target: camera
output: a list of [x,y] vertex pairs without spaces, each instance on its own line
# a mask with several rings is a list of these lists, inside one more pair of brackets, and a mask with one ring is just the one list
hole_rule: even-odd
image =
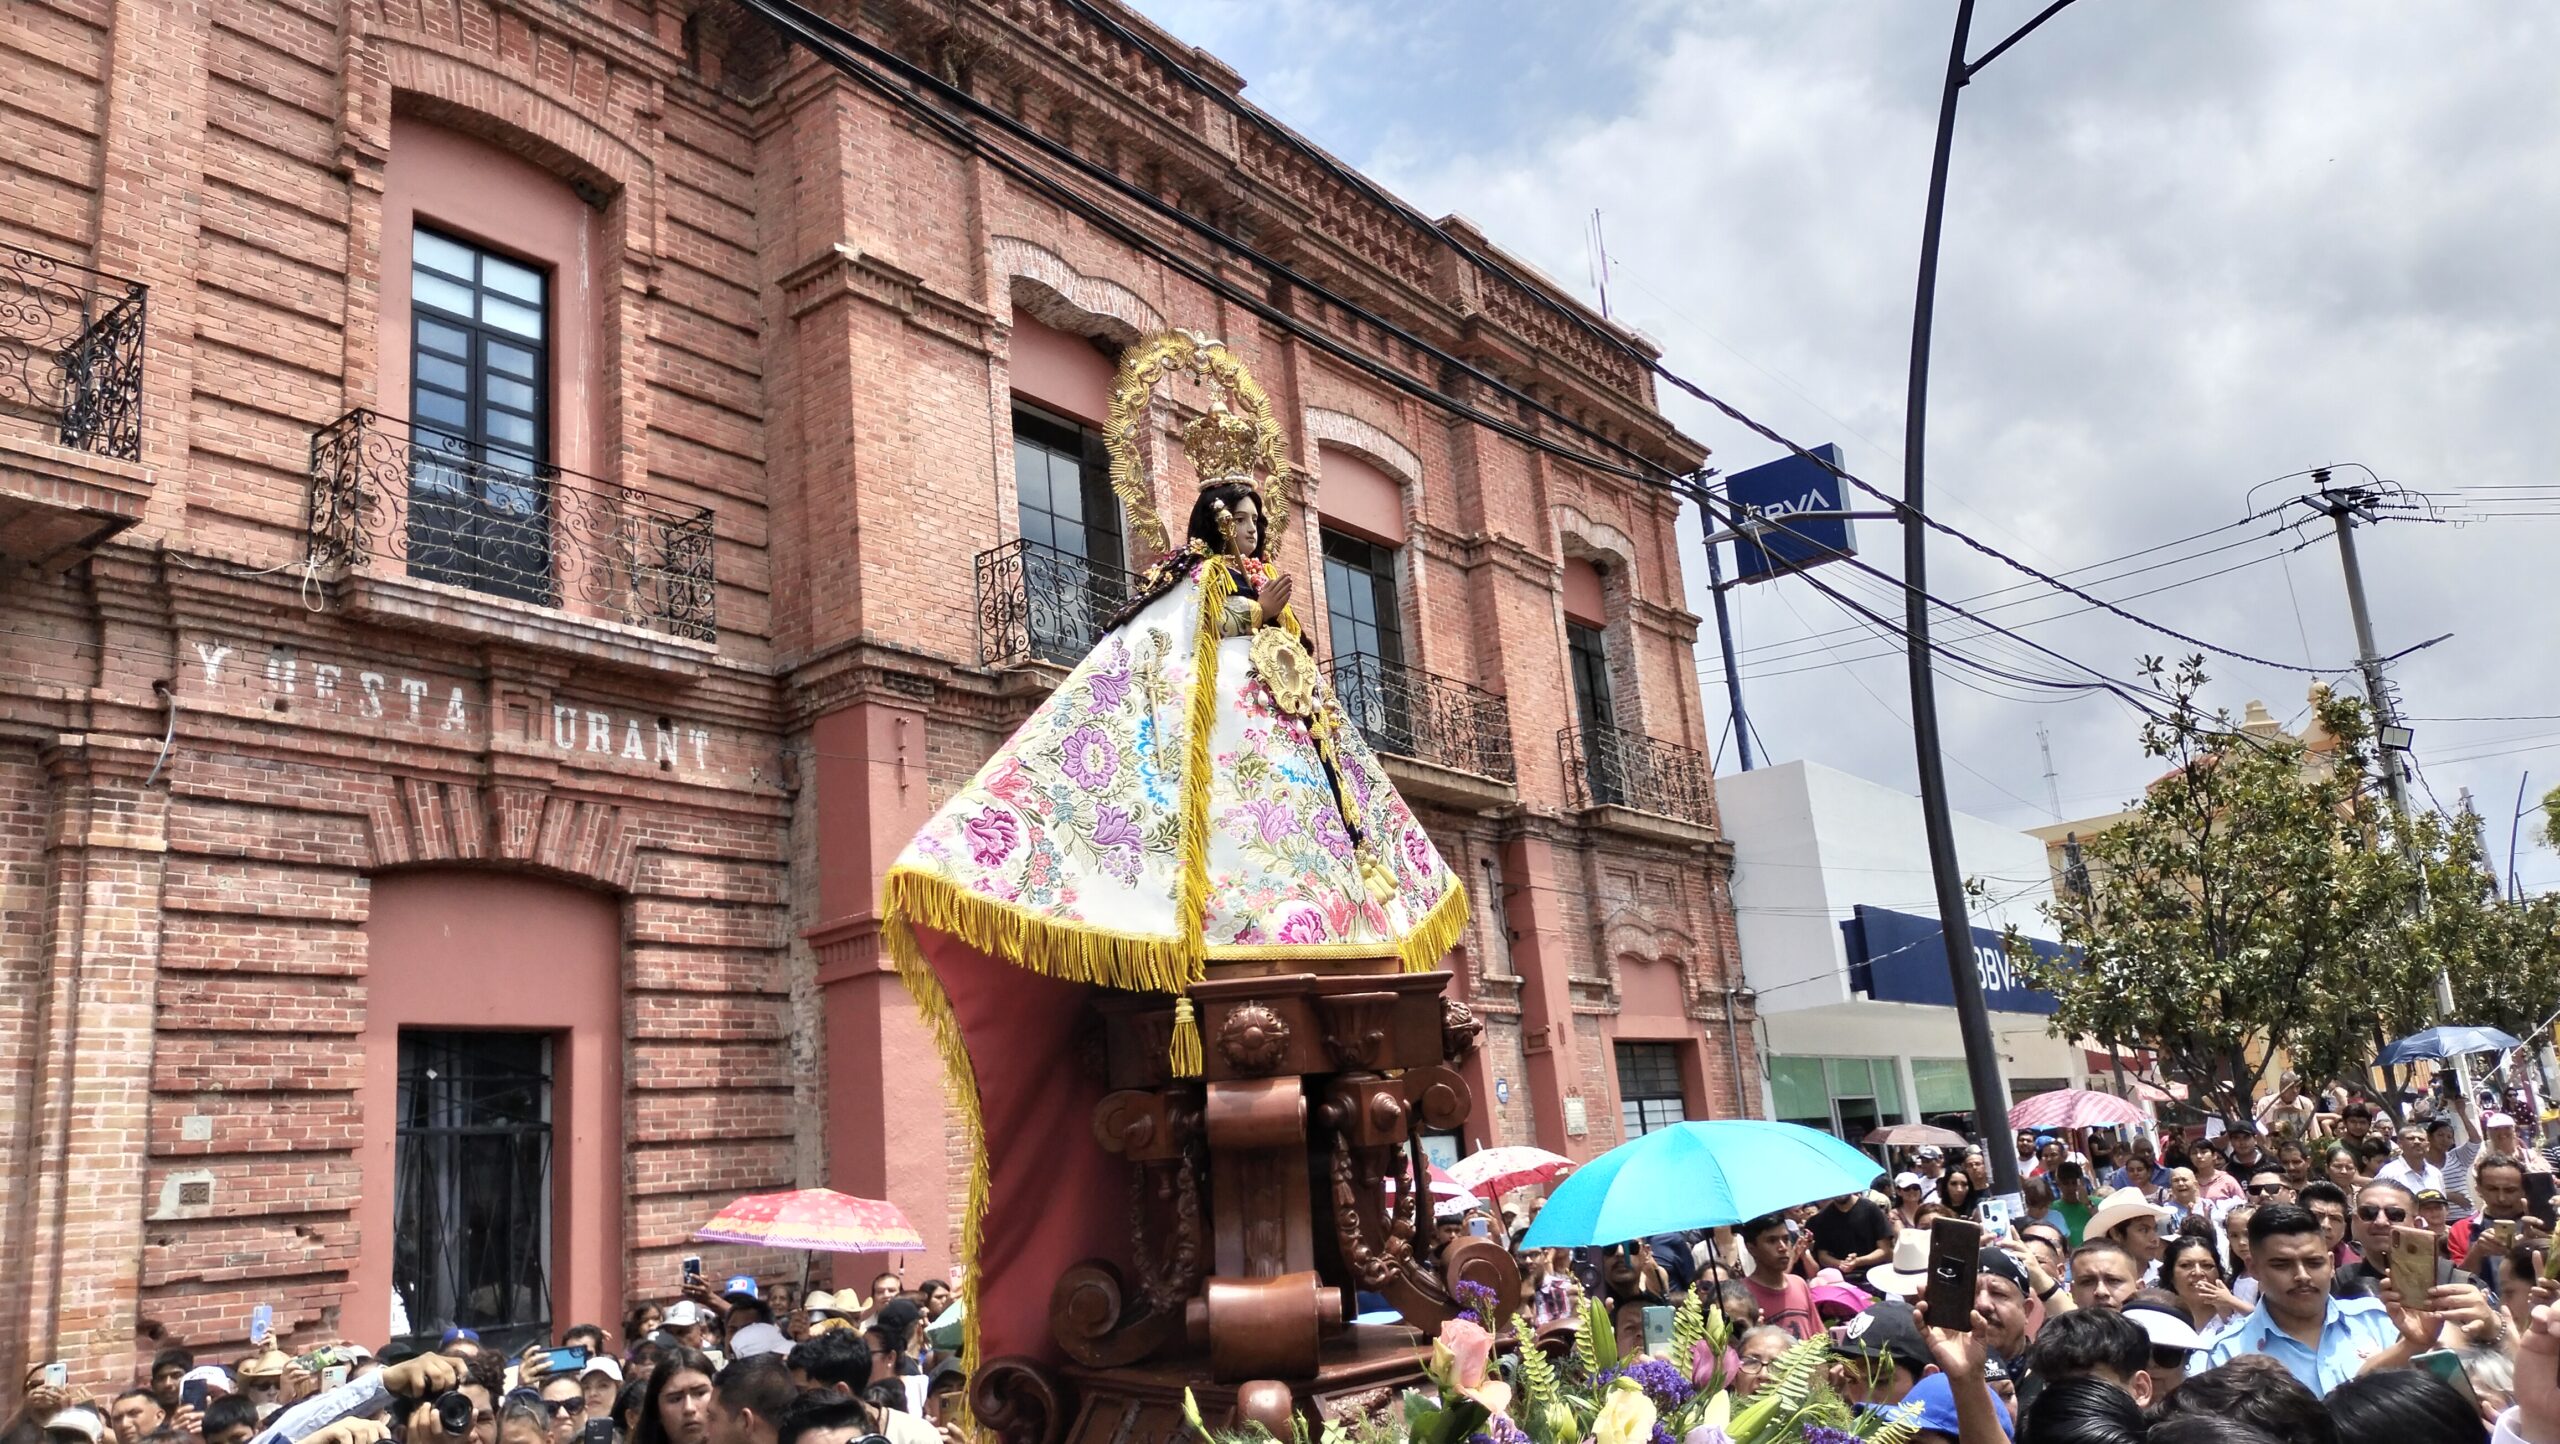
[[457,1390],[448,1390],[437,1397],[434,1405],[440,1430],[449,1437],[459,1438],[469,1433],[475,1421],[476,1408],[470,1397]]

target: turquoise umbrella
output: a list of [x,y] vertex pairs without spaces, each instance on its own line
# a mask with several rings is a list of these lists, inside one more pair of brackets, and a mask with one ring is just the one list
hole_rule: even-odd
[[1623,1242],[1669,1232],[1737,1224],[1781,1209],[1864,1190],[1880,1172],[1877,1160],[1831,1135],[1793,1124],[1760,1120],[1717,1120],[1683,1123],[1649,1133],[1584,1164],[1556,1186],[1522,1241],[1523,1247],[1572,1247]]

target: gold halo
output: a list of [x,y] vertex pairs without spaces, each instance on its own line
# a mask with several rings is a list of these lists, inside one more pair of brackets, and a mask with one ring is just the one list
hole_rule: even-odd
[[1263,553],[1269,555],[1287,520],[1286,479],[1290,469],[1285,453],[1285,441],[1266,393],[1224,342],[1193,331],[1175,329],[1145,337],[1124,352],[1114,387],[1103,439],[1111,459],[1110,481],[1128,516],[1132,535],[1141,546],[1160,556],[1172,547],[1144,471],[1141,439],[1154,390],[1168,375],[1182,375],[1219,387],[1235,410],[1252,422],[1256,432],[1255,458],[1265,472],[1258,488],[1264,519]]

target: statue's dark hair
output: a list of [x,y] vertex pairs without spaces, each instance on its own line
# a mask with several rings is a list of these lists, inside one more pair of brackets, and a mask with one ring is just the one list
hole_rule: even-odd
[[[1261,494],[1248,482],[1229,482],[1203,488],[1192,506],[1183,546],[1145,573],[1129,598],[1105,619],[1103,632],[1115,631],[1151,603],[1190,577],[1208,556],[1224,554],[1228,546],[1218,524],[1218,505],[1222,503],[1232,510],[1248,499],[1254,503],[1261,525],[1258,547],[1258,558],[1268,561],[1273,543],[1269,517],[1263,514]],[[1253,596],[1257,589],[1242,576],[1236,577],[1238,594]]]

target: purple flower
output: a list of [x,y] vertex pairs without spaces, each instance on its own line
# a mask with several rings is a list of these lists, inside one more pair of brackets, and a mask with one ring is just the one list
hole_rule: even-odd
[[976,862],[982,866],[994,866],[1003,862],[1011,853],[1019,837],[1018,825],[1010,816],[988,808],[965,824],[964,833]]
[[1428,876],[1431,869],[1432,846],[1427,836],[1418,826],[1407,831],[1404,838],[1404,853],[1411,870],[1418,875]]
[[1311,944],[1324,942],[1327,937],[1327,930],[1321,913],[1313,908],[1300,908],[1292,911],[1280,926],[1277,936],[1280,942],[1290,944]]
[[1267,844],[1275,844],[1297,830],[1297,821],[1284,804],[1266,799],[1255,799],[1243,803],[1245,810],[1255,819],[1261,840]]
[[1669,1360],[1646,1357],[1638,1359],[1619,1369],[1604,1371],[1592,1384],[1595,1394],[1605,1388],[1608,1383],[1621,1376],[1633,1379],[1648,1397],[1666,1414],[1688,1402],[1695,1394],[1694,1384]]
[[1140,835],[1128,810],[1105,804],[1097,807],[1093,832],[1093,842],[1099,847],[1137,849],[1141,843]]
[[1127,694],[1132,680],[1125,645],[1115,642],[1111,669],[1095,673],[1090,680],[1090,711],[1098,713],[1120,706]]
[[1116,748],[1100,728],[1089,725],[1078,728],[1067,736],[1061,745],[1061,768],[1069,778],[1088,791],[1097,791],[1107,786],[1115,773],[1118,761]]
[[1452,1290],[1453,1297],[1462,1306],[1458,1317],[1483,1324],[1493,1315],[1498,1299],[1494,1290],[1483,1285],[1461,1280]]
[[1810,1424],[1804,1427],[1803,1436],[1805,1444],[1858,1444],[1857,1437],[1847,1431],[1816,1424]]
[[1318,810],[1312,817],[1309,824],[1310,833],[1323,848],[1337,857],[1347,859],[1353,854],[1353,844],[1338,814],[1330,806]]

